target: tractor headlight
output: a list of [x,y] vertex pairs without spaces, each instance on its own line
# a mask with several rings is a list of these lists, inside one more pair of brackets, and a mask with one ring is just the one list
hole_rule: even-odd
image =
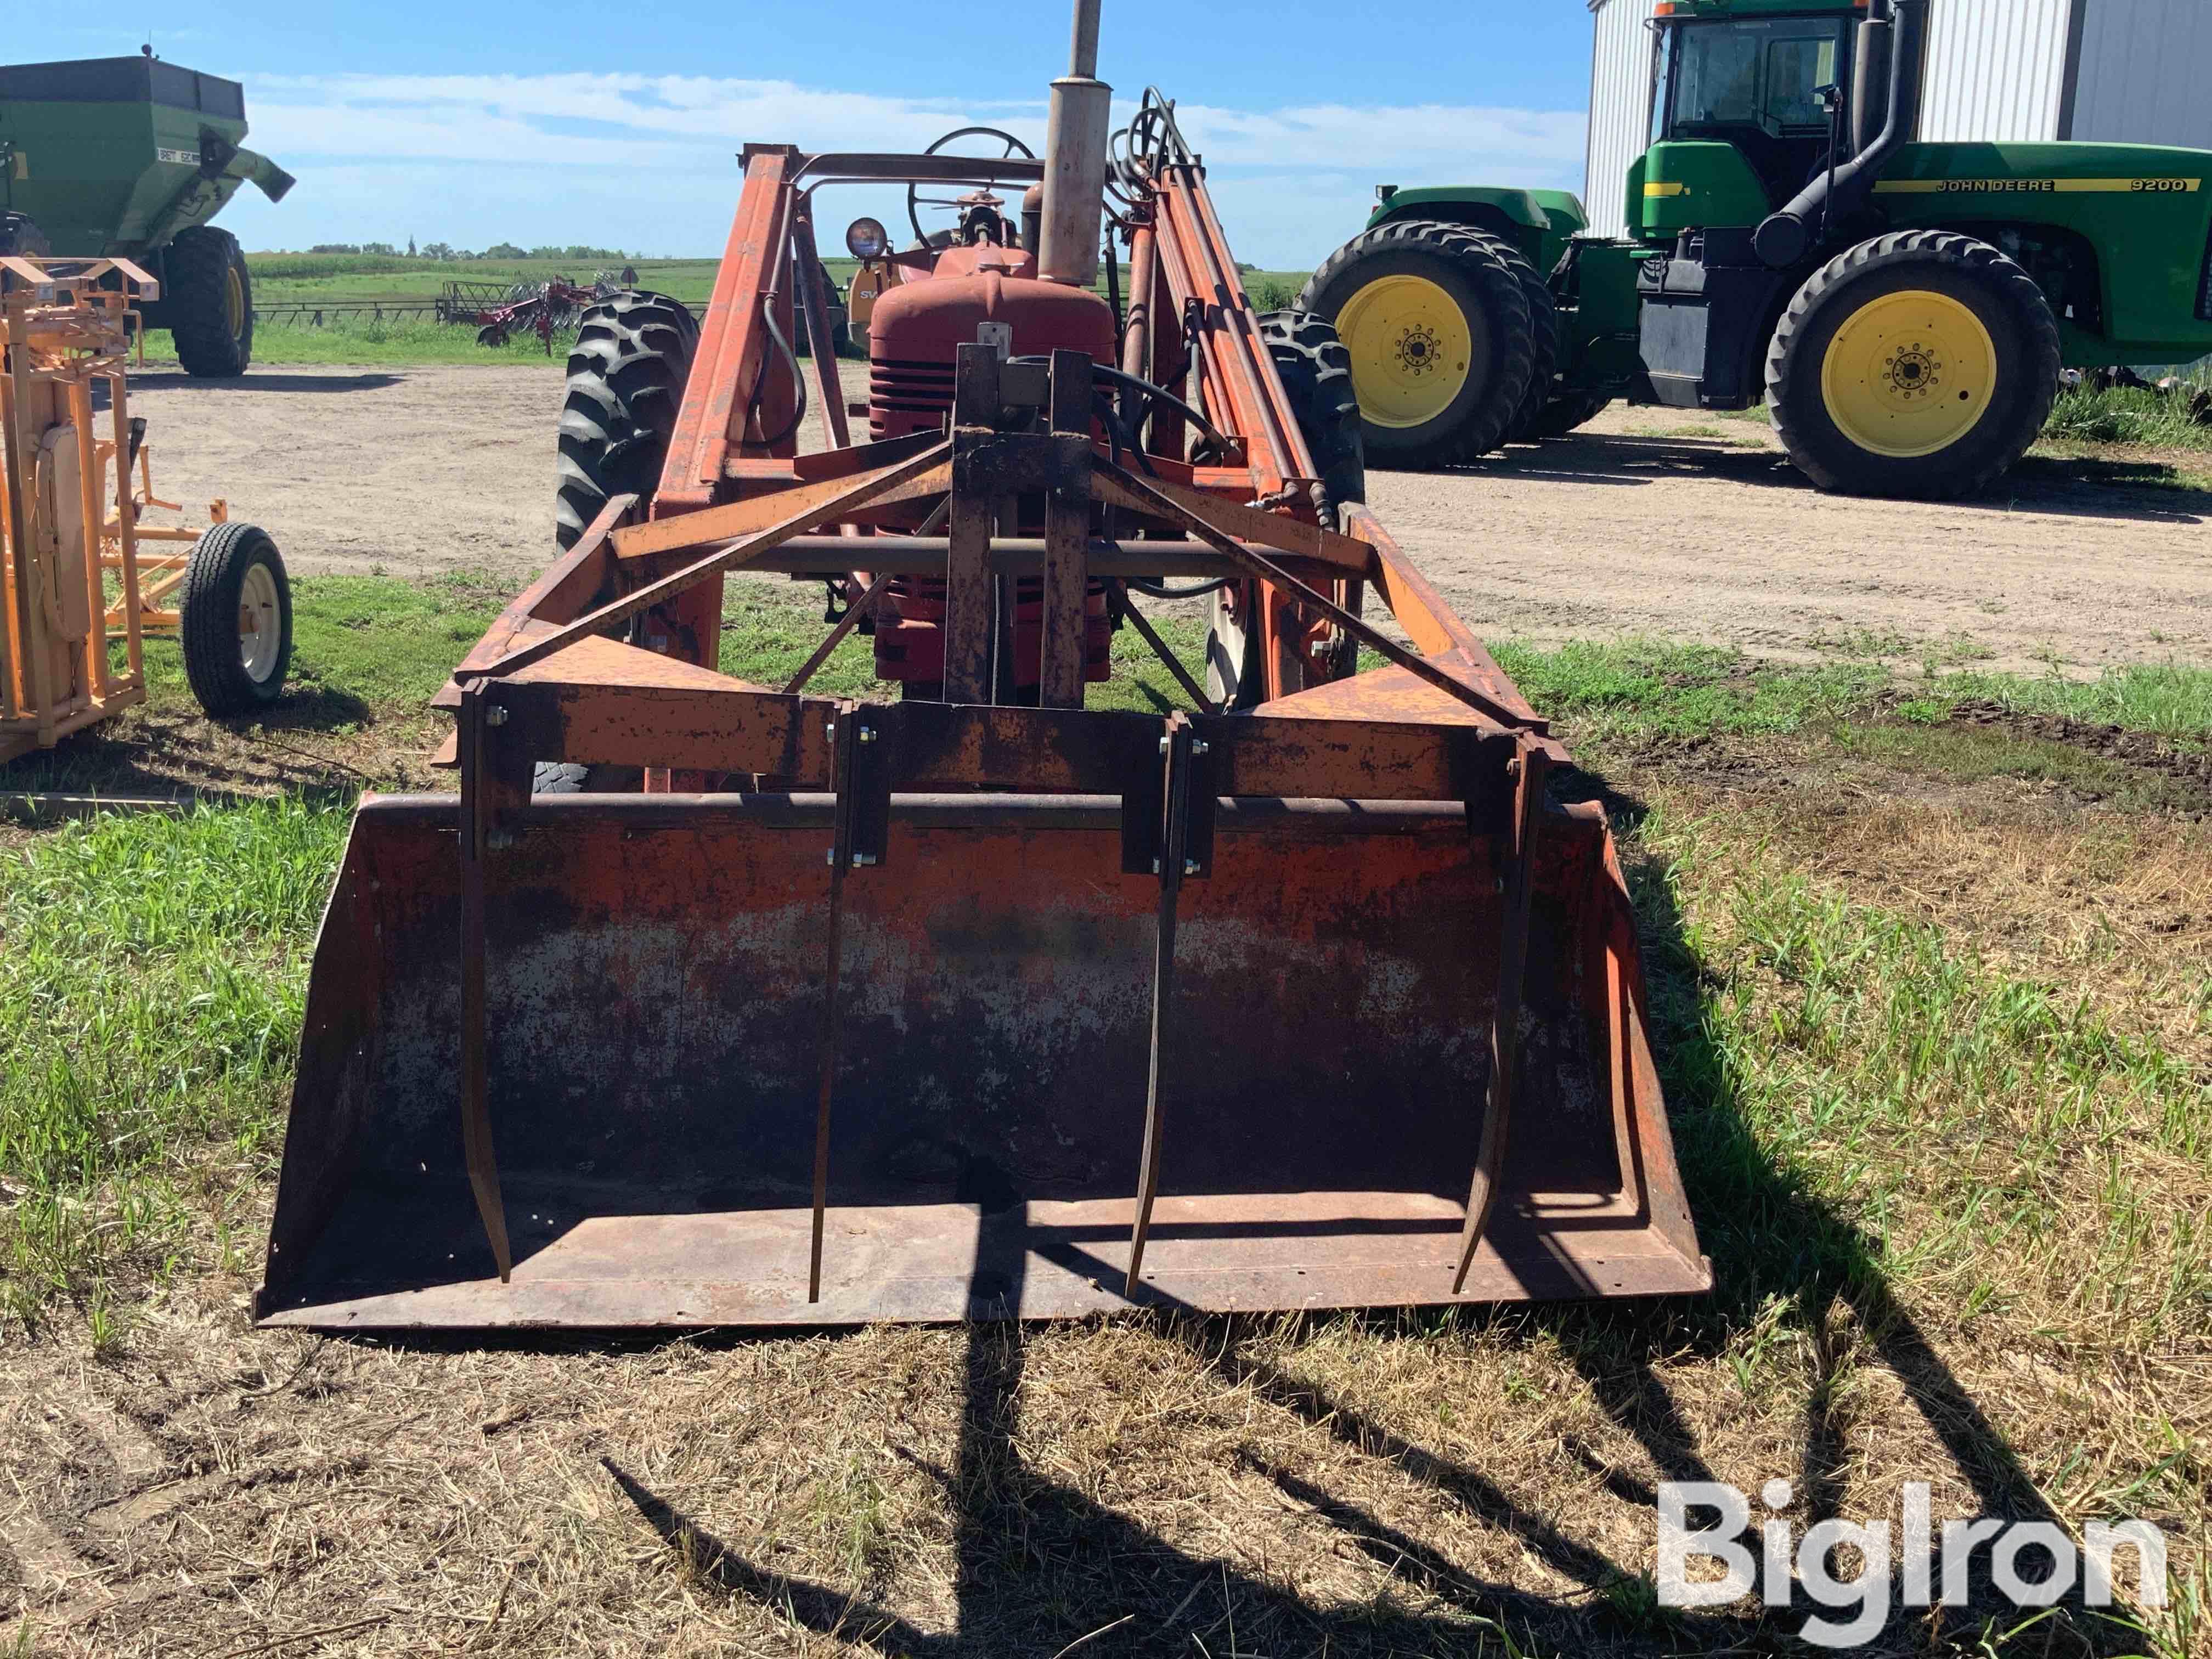
[[853,222],[847,230],[846,246],[852,256],[863,260],[884,257],[889,251],[889,234],[881,222],[871,217],[860,217]]

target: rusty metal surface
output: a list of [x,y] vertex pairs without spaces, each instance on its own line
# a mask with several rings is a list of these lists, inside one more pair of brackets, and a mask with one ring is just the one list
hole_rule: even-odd
[[[449,798],[371,799],[361,810],[319,948],[261,1311],[284,1322],[356,1328],[425,1324],[746,1322],[960,1317],[980,1305],[1044,1316],[1121,1305],[1144,1101],[1157,880],[1122,874],[1116,804],[1085,798],[900,798],[883,867],[848,877],[842,1047],[821,1302],[805,1302],[833,805],[827,797],[543,799],[519,816],[515,851],[486,861],[488,1067],[515,1273],[499,1285],[463,1172],[453,1091],[460,1047],[457,808]],[[1176,999],[1164,1054],[1181,1103],[1162,1140],[1159,1202],[1140,1297],[1219,1308],[1447,1301],[1480,1115],[1497,959],[1468,944],[1498,933],[1497,872],[1458,805],[1223,801],[1210,876],[1182,890]],[[1471,1298],[1700,1289],[1704,1264],[1660,1232],[1615,1146],[1608,1008],[1569,942],[1600,936],[1619,895],[1598,835],[1551,839],[1536,878],[1516,1133],[1494,1231],[1468,1283]]]

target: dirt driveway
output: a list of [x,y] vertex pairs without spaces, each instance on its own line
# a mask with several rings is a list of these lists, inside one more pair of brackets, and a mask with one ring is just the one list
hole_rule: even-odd
[[[2147,469],[2036,460],[2026,464],[2002,493],[1968,505],[1880,502],[1820,496],[1788,467],[1761,423],[1615,409],[1586,433],[1441,475],[1376,475],[1370,495],[1385,520],[1480,631],[1537,641],[1645,635],[1738,646],[1765,656],[1803,656],[1840,647],[1916,657],[1932,647],[2004,669],[2037,671],[2054,658],[2084,673],[2123,661],[2201,659],[2212,652],[2212,493],[2130,482]],[[560,374],[552,368],[264,368],[242,386],[191,382],[177,373],[149,373],[133,384],[136,409],[151,419],[157,485],[167,497],[198,503],[217,493],[275,533],[295,569],[419,574],[462,567],[522,575],[544,562]]]

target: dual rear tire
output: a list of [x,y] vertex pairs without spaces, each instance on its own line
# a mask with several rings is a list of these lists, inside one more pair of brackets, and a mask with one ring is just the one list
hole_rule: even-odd
[[1377,226],[1337,251],[1310,277],[1296,306],[1333,323],[1346,348],[1360,408],[1366,455],[1378,465],[1418,470],[1468,461],[1495,449],[1538,416],[1550,395],[1559,343],[1548,286],[1512,246],[1469,226],[1411,219]]

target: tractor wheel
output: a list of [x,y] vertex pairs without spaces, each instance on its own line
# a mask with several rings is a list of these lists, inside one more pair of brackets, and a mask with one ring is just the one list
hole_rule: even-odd
[[201,225],[180,232],[164,251],[164,283],[158,317],[171,331],[179,363],[190,376],[227,379],[243,374],[250,362],[254,331],[250,274],[237,239],[228,231]]
[[2021,458],[2041,430],[2055,401],[2061,353],[2057,324],[2041,289],[2025,270],[1992,245],[1949,232],[1922,231],[1884,235],[1847,250],[1803,284],[1778,325],[1767,357],[1767,391],[1776,427],[1796,465],[1823,490],[1905,498],[1945,498],[1977,493]]
[[1506,441],[1534,442],[1542,435],[1538,427],[1553,395],[1561,343],[1556,305],[1548,282],[1511,244],[1493,237],[1492,242],[1516,274],[1528,307],[1531,327],[1531,373],[1527,388],[1505,434]]
[[188,684],[204,711],[215,718],[251,713],[279,699],[292,650],[293,623],[289,580],[280,553],[270,538],[257,526],[237,520],[213,525],[198,541],[190,555],[181,590],[179,637]]
[[[1320,499],[1316,503],[1322,524],[1336,527],[1339,507],[1365,498],[1364,457],[1359,408],[1353,391],[1348,353],[1330,323],[1309,311],[1288,310],[1261,313],[1255,320],[1291,404],[1300,431],[1321,478]],[[1265,680],[1257,632],[1245,625],[1256,599],[1255,584],[1242,581],[1214,595],[1206,650],[1206,685],[1210,696],[1227,708],[1251,708],[1263,698]],[[1304,665],[1285,661],[1282,678],[1290,686],[1302,683]],[[1355,646],[1346,652],[1341,673],[1354,672]]]
[[1381,465],[1422,469],[1468,459],[1498,447],[1520,410],[1534,368],[1534,347],[1527,295],[1504,246],[1463,226],[1405,220],[1376,228],[1335,252],[1310,278],[1296,304],[1333,321],[1348,349],[1363,417],[1366,455]]
[[1570,392],[1553,398],[1541,410],[1528,433],[1532,439],[1562,438],[1583,426],[1613,403],[1612,397],[1601,393]]
[[630,492],[649,499],[657,483],[677,418],[697,338],[696,321],[681,303],[658,294],[626,290],[586,309],[568,360],[567,399],[559,423],[555,540],[562,550],[574,546],[611,496]]
[[1261,313],[1256,319],[1261,340],[1267,349],[1291,401],[1299,428],[1320,476],[1326,500],[1317,503],[1324,524],[1334,526],[1337,506],[1365,499],[1364,453],[1360,410],[1354,388],[1349,353],[1329,321],[1309,311],[1286,310]]

